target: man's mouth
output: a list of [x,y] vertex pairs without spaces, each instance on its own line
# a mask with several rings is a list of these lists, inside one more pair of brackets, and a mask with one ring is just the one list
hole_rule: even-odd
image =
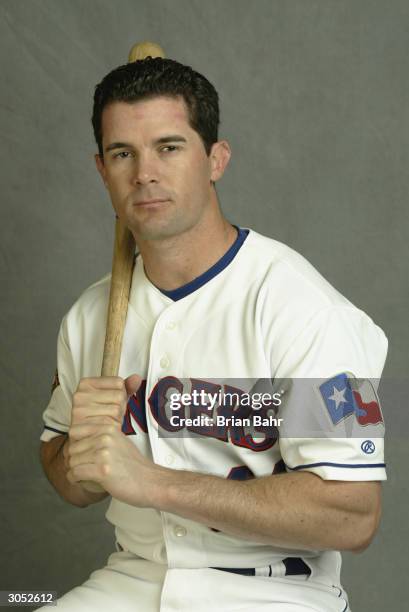
[[135,206],[140,207],[155,207],[159,206],[164,203],[170,201],[167,199],[162,198],[164,199],[156,199],[142,200],[135,203]]

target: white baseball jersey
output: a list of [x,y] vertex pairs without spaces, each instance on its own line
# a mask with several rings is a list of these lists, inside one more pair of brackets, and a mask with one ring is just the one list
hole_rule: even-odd
[[[159,465],[237,479],[263,476],[278,472],[308,470],[324,479],[365,481],[386,479],[383,452],[384,427],[375,389],[382,372],[387,352],[387,338],[368,316],[335,290],[304,258],[286,245],[249,230],[241,230],[237,241],[215,267],[175,292],[162,292],[147,279],[140,255],[136,257],[119,373],[124,378],[136,372],[145,380],[140,390],[129,401],[123,429],[140,451]],[[115,526],[117,542],[126,550],[154,562],[181,569],[218,567],[257,568],[279,563],[284,557],[303,557],[325,584],[339,584],[340,555],[337,551],[295,550],[240,539],[170,513],[136,508],[112,498],[106,517]],[[42,441],[69,430],[72,396],[82,377],[100,376],[110,280],[108,275],[84,292],[62,321],[58,342],[58,383],[43,416],[45,424]],[[327,424],[329,433],[322,435],[297,433],[289,427],[285,436],[261,427],[257,437],[239,423],[216,426],[192,421],[206,410],[185,405],[181,414],[193,422],[172,419],[167,402],[170,391],[207,393],[238,389],[243,382],[260,379],[274,381],[320,379],[307,391],[297,392],[297,385],[285,389],[275,416],[288,423],[301,423],[306,433]],[[348,387],[348,377],[369,380],[359,391]],[[217,417],[217,405],[207,414]],[[368,440],[368,423],[372,433]]]

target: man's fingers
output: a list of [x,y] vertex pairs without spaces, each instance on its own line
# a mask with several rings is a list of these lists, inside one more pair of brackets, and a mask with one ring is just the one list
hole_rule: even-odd
[[137,374],[133,374],[125,379],[125,382],[124,380],[126,391],[127,397],[129,397],[135,393],[139,388],[140,387],[142,382],[142,378]]
[[[74,394],[72,402],[71,425],[70,431],[75,426],[82,422],[101,417],[100,422],[104,423],[106,418],[110,418],[116,421],[121,425],[126,411],[128,399],[140,386],[142,381],[141,377],[134,373],[125,380],[120,377],[105,377],[85,378],[81,379],[77,389]],[[79,437],[83,437],[83,434],[79,433]]]
[[137,391],[142,382],[142,378],[137,374],[132,374],[125,379],[118,377],[90,377],[81,379],[76,392],[83,392],[87,393],[101,390],[105,392],[106,390],[119,391],[125,390],[128,397]]
[[80,465],[87,464],[91,464],[102,465],[107,462],[110,451],[103,447],[104,448],[96,449],[92,448],[76,454],[70,455],[69,460],[69,467],[71,470]]
[[69,458],[73,457],[82,453],[90,451],[95,451],[110,447],[113,438],[117,433],[111,427],[107,427],[102,430],[98,427],[98,431],[93,434],[72,441],[69,446],[68,453]]
[[83,463],[85,464],[78,465],[71,469],[67,473],[67,479],[73,484],[83,481],[101,482],[106,475],[104,472],[105,468],[104,466],[99,466],[94,463]]
[[114,390],[110,389],[102,390],[94,390],[92,394],[83,390],[77,390],[73,396],[73,407],[90,406],[98,407],[100,405],[122,405],[127,399],[125,386],[120,390]]
[[105,390],[109,389],[114,390],[120,390],[124,388],[124,379],[120,377],[87,377],[81,379],[77,389],[80,391],[101,390]]
[[112,419],[116,421],[122,422],[126,409],[126,404],[119,405],[101,404],[95,404],[93,403],[87,406],[83,406],[79,405],[73,406],[72,413],[72,423],[74,424],[91,419],[100,418],[102,422],[106,419]]
[[111,414],[101,415],[103,414],[95,414],[88,416],[77,423],[73,427],[84,425],[97,425],[101,426],[106,425],[114,425],[117,429],[122,427],[123,415],[119,418],[116,416],[116,412],[114,409]]
[[100,418],[96,417],[95,419],[90,418],[77,424],[72,425],[69,431],[69,436],[71,444],[79,440],[100,435],[103,433],[113,433],[122,429],[119,423],[109,419],[105,422],[102,422]]
[[70,447],[68,455],[68,468],[67,477],[72,482],[82,480],[89,480],[98,482],[110,473],[109,462],[112,455],[112,444],[114,437],[109,431],[105,433],[73,443]]

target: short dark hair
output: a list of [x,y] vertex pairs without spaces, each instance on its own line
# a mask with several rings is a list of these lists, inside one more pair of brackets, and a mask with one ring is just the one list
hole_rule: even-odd
[[199,135],[203,142],[207,155],[210,154],[211,147],[218,139],[219,111],[218,94],[213,85],[202,75],[189,67],[170,59],[148,57],[148,58],[123,65],[109,72],[95,88],[92,122],[96,141],[98,146],[100,156],[103,156],[102,141],[102,113],[105,107],[111,103],[117,101],[132,103],[141,100],[160,96],[177,97],[182,97],[187,107],[190,125]]

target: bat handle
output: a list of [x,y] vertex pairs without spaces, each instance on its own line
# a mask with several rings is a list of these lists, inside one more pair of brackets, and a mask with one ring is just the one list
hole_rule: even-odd
[[[116,221],[114,251],[113,261],[106,333],[101,376],[117,376],[120,362],[122,342],[125,325],[134,262],[135,246],[133,235],[118,218]],[[96,482],[82,481],[83,486],[89,491],[96,493],[103,492],[104,488]]]
[[123,336],[125,325],[134,264],[135,248],[135,242],[132,234],[126,226],[117,218],[116,223],[113,261],[105,342],[101,372],[101,376],[118,376]]

